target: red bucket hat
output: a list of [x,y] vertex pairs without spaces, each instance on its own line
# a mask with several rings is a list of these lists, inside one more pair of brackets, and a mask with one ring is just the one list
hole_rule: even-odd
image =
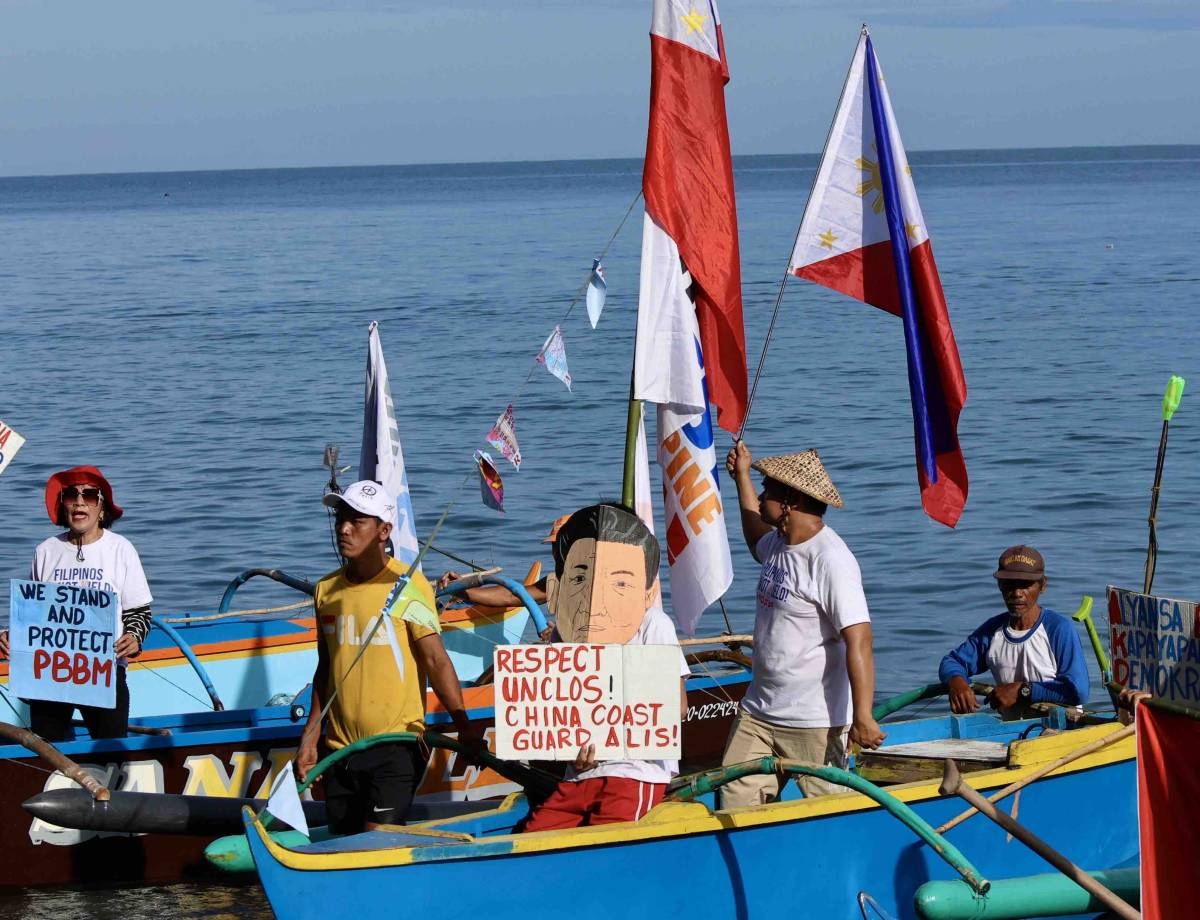
[[56,525],[60,524],[59,517],[61,494],[66,487],[74,485],[93,485],[99,487],[103,496],[107,524],[116,521],[123,515],[123,509],[115,503],[111,485],[100,471],[94,466],[79,466],[51,474],[46,486],[45,493],[46,508],[51,521]]

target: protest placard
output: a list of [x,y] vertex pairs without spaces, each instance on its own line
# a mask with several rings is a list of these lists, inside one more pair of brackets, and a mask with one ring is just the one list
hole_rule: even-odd
[[13,579],[11,583],[10,609],[10,689],[17,697],[110,708],[116,705],[116,666],[114,648],[118,611],[117,594],[99,589]]
[[4,471],[18,451],[25,444],[25,439],[2,421],[0,421],[0,474]]
[[1196,602],[1153,596],[1109,586],[1107,590],[1113,679],[1128,690],[1146,691],[1158,698],[1200,709],[1200,640],[1197,636]]
[[581,747],[594,743],[596,760],[672,760],[680,757],[680,652],[677,646],[647,646],[560,644],[499,646],[494,650],[495,726],[496,755],[503,759],[573,760]]

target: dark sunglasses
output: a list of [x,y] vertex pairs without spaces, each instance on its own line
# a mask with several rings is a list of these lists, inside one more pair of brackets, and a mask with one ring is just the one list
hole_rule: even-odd
[[70,486],[65,488],[61,491],[60,500],[65,503],[74,501],[80,498],[88,505],[98,505],[100,501],[102,494],[101,490],[97,487],[85,486]]

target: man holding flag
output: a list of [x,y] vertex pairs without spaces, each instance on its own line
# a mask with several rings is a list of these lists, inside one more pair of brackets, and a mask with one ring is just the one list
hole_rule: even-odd
[[[723,757],[723,766],[772,755],[818,765],[846,766],[846,739],[869,748],[878,748],[885,736],[872,715],[874,672],[871,624],[857,560],[838,534],[823,521],[828,505],[841,509],[843,502],[814,449],[752,462],[750,450],[740,440],[727,456],[727,469],[737,484],[744,537],[755,559],[763,564],[757,590],[752,683],[744,697]],[[747,776],[726,785],[722,791],[722,808],[747,807],[776,799],[787,777]],[[806,796],[841,792],[843,788],[808,775],[796,779]],[[763,489],[756,498],[750,469],[763,473]]]

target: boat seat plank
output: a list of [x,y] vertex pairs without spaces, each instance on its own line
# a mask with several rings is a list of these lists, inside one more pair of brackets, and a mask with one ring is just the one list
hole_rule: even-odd
[[949,759],[990,762],[999,765],[1007,763],[1009,746],[1007,742],[997,742],[974,739],[944,738],[885,746],[873,752],[864,752],[860,755],[871,753],[878,755],[896,757]]

